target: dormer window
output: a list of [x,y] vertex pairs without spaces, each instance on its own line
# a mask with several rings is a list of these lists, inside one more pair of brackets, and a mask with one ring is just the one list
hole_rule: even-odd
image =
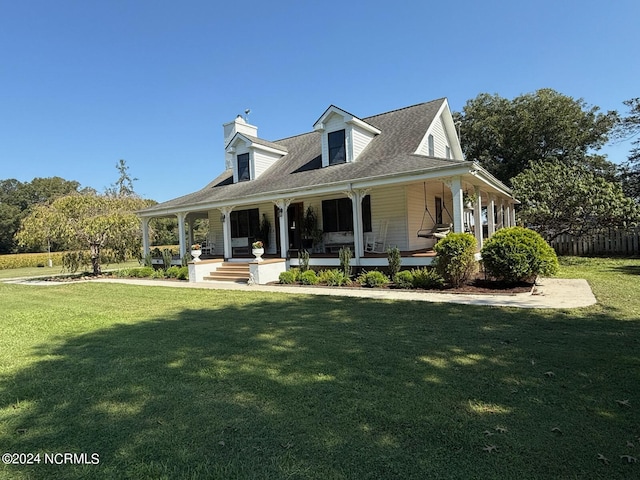
[[238,182],[245,181],[250,181],[249,158],[249,153],[244,153],[237,155],[237,162]]
[[314,130],[322,133],[321,140],[322,156],[322,167],[347,163],[356,162],[358,158],[375,136],[381,134],[380,130],[347,112],[331,105],[314,125]]
[[328,135],[328,143],[329,161],[329,165],[341,164],[346,162],[345,133],[345,129],[337,131],[331,132]]

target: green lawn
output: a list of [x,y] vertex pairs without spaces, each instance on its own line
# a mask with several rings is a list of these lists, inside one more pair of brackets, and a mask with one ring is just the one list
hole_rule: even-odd
[[622,454],[640,458],[640,260],[570,259],[563,261],[561,276],[588,278],[601,304],[586,309],[547,311],[288,295],[89,283],[42,287],[0,284],[0,452],[44,453],[99,453],[99,465],[60,465],[0,466],[1,479],[174,479],[178,478],[263,479],[479,479],[640,478],[640,463],[627,463]]

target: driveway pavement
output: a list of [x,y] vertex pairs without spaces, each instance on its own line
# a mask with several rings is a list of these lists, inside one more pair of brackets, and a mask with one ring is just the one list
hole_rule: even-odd
[[[179,288],[192,288],[249,291],[258,291],[316,295],[368,298],[387,300],[401,300],[435,302],[505,307],[566,309],[590,306],[597,302],[587,281],[582,279],[541,278],[532,293],[488,295],[450,294],[425,291],[409,291],[388,289],[382,290],[359,288],[344,288],[261,285],[248,285],[243,283],[223,282],[189,282],[162,280],[138,279],[105,278],[88,281],[94,282],[121,283],[150,286],[161,286]],[[14,283],[23,283],[33,285],[60,285],[60,283],[21,279],[10,281]]]

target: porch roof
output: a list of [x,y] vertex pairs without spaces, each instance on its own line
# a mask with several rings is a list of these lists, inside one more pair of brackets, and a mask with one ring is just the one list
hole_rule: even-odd
[[405,174],[410,175],[453,169],[459,174],[477,172],[479,167],[471,161],[436,158],[414,153],[446,100],[440,99],[362,119],[381,131],[370,143],[360,155],[357,162],[347,163],[321,168],[321,132],[311,132],[269,143],[284,148],[288,153],[273,165],[257,179],[233,184],[233,171],[228,169],[199,191],[153,206],[139,212],[143,217],[167,211],[194,210],[205,205],[243,203],[249,198],[289,192],[351,182],[389,178]]

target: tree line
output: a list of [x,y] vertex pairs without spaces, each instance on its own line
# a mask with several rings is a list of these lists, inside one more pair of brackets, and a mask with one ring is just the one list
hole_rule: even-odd
[[[521,203],[517,209],[519,221],[538,230],[548,241],[564,233],[580,236],[599,228],[633,225],[638,222],[640,195],[640,139],[636,138],[640,132],[640,99],[636,98],[622,102],[630,111],[622,115],[615,111],[601,112],[598,106],[590,106],[582,99],[575,99],[550,89],[540,89],[535,92],[521,95],[510,100],[497,95],[481,94],[467,101],[461,112],[453,114],[460,128],[462,148],[468,160],[475,160],[504,183],[513,188],[514,195]],[[618,166],[597,152],[610,141],[635,138],[627,160]]]

